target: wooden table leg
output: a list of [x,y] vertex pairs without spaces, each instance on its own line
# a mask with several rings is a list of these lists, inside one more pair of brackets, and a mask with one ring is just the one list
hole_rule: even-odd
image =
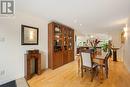
[[81,70],[81,64],[80,66],[81,62],[80,57],[78,54],[76,57],[78,68],[78,76],[80,74]]
[[81,69],[80,66],[80,59],[78,59],[78,73],[79,75],[81,70],[79,69]]
[[102,62],[104,61],[100,61],[100,65],[99,69],[100,67],[99,73],[99,77],[100,83],[102,83],[104,78],[103,77],[103,67]]
[[100,79],[102,83],[103,78],[104,80],[103,75],[103,66],[101,64],[100,69]]

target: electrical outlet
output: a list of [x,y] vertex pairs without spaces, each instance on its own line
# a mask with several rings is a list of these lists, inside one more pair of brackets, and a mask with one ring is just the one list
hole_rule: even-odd
[[4,76],[5,74],[5,70],[1,70],[0,72],[0,76]]

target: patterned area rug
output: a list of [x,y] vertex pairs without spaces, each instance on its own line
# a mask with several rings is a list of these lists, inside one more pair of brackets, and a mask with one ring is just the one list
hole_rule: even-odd
[[0,85],[0,87],[29,87],[28,83],[27,82],[24,78],[20,78],[20,79],[15,80],[2,85]]
[[15,80],[2,85],[0,85],[0,87],[18,87],[16,85],[16,81]]

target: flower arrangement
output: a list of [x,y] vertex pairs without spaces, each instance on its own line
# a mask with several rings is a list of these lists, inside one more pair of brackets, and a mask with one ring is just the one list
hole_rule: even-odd
[[96,39],[92,40],[89,40],[90,43],[95,53],[97,45],[101,42],[100,40]]

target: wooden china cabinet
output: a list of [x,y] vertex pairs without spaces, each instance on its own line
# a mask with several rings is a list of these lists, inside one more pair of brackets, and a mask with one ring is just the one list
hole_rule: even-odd
[[49,68],[54,69],[65,64],[70,62],[74,60],[74,30],[64,25],[58,23],[52,22],[48,24],[48,58],[49,58],[48,60]]

